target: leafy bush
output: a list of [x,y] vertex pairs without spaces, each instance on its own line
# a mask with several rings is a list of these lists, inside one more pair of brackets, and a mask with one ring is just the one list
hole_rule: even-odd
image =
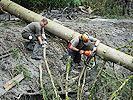
[[64,8],[68,6],[73,6],[73,7],[81,5],[81,0],[12,0],[15,2],[29,9],[33,9],[31,10],[38,9],[45,9],[50,8],[55,9],[60,8]]
[[51,9],[49,10],[54,9],[56,9],[68,7],[76,7],[80,5],[82,5],[86,7],[92,7],[90,8],[94,9],[94,14],[102,16],[110,16],[108,15],[112,16],[113,15],[118,16],[122,15],[122,12],[123,8],[122,10],[123,1],[121,0],[115,0],[117,1],[113,0],[12,0],[15,2],[21,5],[22,5],[22,6],[35,11],[38,10]]

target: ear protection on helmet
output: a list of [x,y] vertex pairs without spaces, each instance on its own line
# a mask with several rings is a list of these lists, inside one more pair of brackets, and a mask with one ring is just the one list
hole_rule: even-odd
[[85,34],[89,36],[89,35],[86,31]]

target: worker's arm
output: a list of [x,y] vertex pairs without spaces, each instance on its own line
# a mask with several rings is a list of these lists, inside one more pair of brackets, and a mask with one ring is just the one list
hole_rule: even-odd
[[76,47],[71,46],[70,49],[78,52],[81,54],[85,53],[84,52],[84,50],[77,49]]
[[100,42],[99,40],[96,40],[95,44],[96,48]]
[[47,39],[45,34],[44,27],[42,27],[42,33],[41,34],[43,39],[47,41]]
[[100,42],[99,40],[96,40],[95,45],[92,49],[93,54],[94,52],[94,56],[95,55],[94,51],[95,53],[97,51],[97,47]]
[[89,36],[89,39],[93,42],[95,42],[95,47],[97,47],[100,42],[100,40],[98,40],[98,39],[91,36]]
[[48,40],[45,35],[46,34],[42,34],[43,39],[47,42],[48,42]]
[[45,46],[43,45],[48,43],[46,41],[42,41],[41,36],[36,37],[38,38],[39,44],[40,44],[42,48],[43,47]]
[[78,51],[80,50],[75,47],[71,45],[70,49],[75,50],[73,51]]
[[77,37],[73,38],[70,43],[70,47],[69,48],[75,51],[79,51],[79,49],[75,47],[78,45],[79,41],[78,35]]
[[41,30],[43,30],[41,36],[42,34],[42,38],[47,42],[48,42],[48,40],[45,35],[44,28]]
[[44,33],[42,33],[42,35],[43,39],[47,39]]
[[43,42],[40,36],[36,37],[38,38],[39,44],[43,44]]

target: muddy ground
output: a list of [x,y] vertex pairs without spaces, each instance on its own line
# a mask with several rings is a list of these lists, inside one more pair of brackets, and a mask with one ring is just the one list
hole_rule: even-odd
[[[44,62],[43,60],[37,60],[31,59],[31,57],[32,51],[28,51],[25,47],[27,40],[23,39],[21,35],[21,33],[22,29],[29,23],[27,23],[21,20],[15,21],[9,21],[1,20],[0,27],[0,54],[2,54],[13,49],[17,51],[8,54],[1,59],[0,60],[0,100],[38,100],[43,97],[41,97],[40,92],[41,90],[39,80],[39,70],[38,65],[41,64],[43,68],[43,81],[46,91],[50,93],[53,93],[51,82],[45,67]],[[46,16],[46,17],[63,25],[69,28],[78,32],[87,32],[92,36],[97,38],[103,43],[113,48],[117,48],[126,45],[131,41],[133,40],[133,20],[132,18],[124,19],[105,19],[101,17],[97,16],[88,15],[83,13],[76,15],[78,14],[73,14],[73,16],[68,16],[68,14],[60,14],[59,11],[53,10],[55,11],[53,11],[49,13],[41,13],[41,14]],[[49,41],[47,47],[46,52],[48,63],[54,79],[57,88],[60,94],[63,94],[65,89],[64,85],[65,81],[65,78],[66,66],[63,62],[62,58],[64,54],[67,54],[66,48],[67,46],[67,42],[47,32],[47,34],[46,35]],[[26,80],[26,79],[22,80],[19,84],[7,91],[4,90],[3,85],[11,79],[12,79],[13,75],[15,75],[16,67],[22,65],[28,69],[28,73],[30,73],[30,78]],[[119,71],[126,75],[131,75],[131,72],[121,66],[115,64],[114,69],[117,71],[115,72]],[[77,77],[81,71],[83,66],[74,66],[72,69],[73,72],[71,77]],[[76,87],[77,86],[73,85],[70,90],[72,95],[73,100],[75,100],[75,95]],[[87,80],[88,84],[92,78],[93,79],[96,75],[95,74],[95,70],[92,70],[92,76],[88,76],[86,80]],[[133,53],[133,49],[131,48],[122,48],[124,49],[119,49],[123,52]],[[109,62],[105,65],[105,69],[112,69],[113,63]],[[96,57],[97,59],[97,63],[99,64],[103,62],[100,57]],[[86,86],[86,93],[84,94],[87,98],[89,94],[87,90],[88,89],[90,88]],[[133,45],[133,41],[132,44],[130,45]],[[80,64],[83,65],[83,63]]]

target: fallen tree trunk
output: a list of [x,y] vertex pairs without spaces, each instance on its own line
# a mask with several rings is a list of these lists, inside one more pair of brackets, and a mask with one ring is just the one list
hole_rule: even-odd
[[[97,55],[105,59],[106,60],[108,60],[120,65],[121,65],[126,68],[130,70],[131,71],[133,71],[133,57],[124,53],[121,52],[117,50],[105,45],[101,43],[98,46]],[[2,4],[3,9],[16,16],[25,20],[29,22],[38,21],[39,21],[44,18],[46,18],[42,16],[27,9],[9,0],[1,0],[0,3],[1,6]],[[45,28],[46,30],[55,35],[61,38],[66,40],[70,40],[74,37],[80,34],[80,33],[74,31],[55,22],[48,19],[46,20],[48,20],[48,24]]]

